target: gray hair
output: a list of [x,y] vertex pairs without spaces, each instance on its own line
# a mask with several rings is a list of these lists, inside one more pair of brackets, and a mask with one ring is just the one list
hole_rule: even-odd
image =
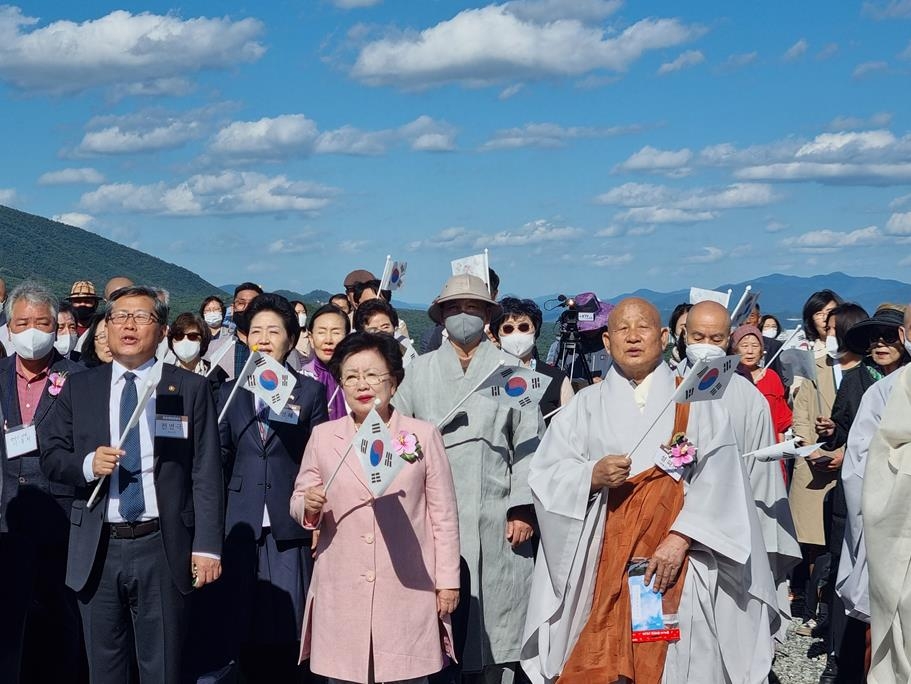
[[121,288],[112,293],[105,312],[106,317],[113,311],[115,303],[120,299],[126,297],[143,296],[148,297],[153,300],[154,306],[154,313],[157,319],[159,325],[167,325],[168,321],[169,309],[168,305],[161,301],[158,296],[158,290],[145,286],[136,286],[134,285]]
[[156,293],[156,297],[160,299],[169,307],[170,303],[170,292],[163,288],[158,287],[154,288]]
[[15,304],[21,299],[33,304],[45,305],[50,308],[55,328],[56,330],[57,317],[59,310],[59,302],[57,298],[49,288],[35,281],[29,280],[22,282],[14,288],[6,300],[4,308],[7,320],[12,320],[12,311]]

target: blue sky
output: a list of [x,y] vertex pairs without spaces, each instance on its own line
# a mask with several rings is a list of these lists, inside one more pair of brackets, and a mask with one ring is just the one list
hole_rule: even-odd
[[911,1],[715,3],[625,2],[618,0],[515,0],[497,4],[387,0],[300,0],[247,5],[231,2],[146,3],[140,11],[105,2],[38,2],[0,7],[0,110],[6,162],[0,169],[0,203],[74,224],[194,270],[215,284],[251,279],[271,288],[339,290],[344,273],[359,266],[380,272],[386,253],[410,263],[403,301],[428,301],[439,291],[452,259],[487,249],[507,291],[525,296],[593,290],[606,297],[641,287],[664,290],[747,279],[773,272],[804,275],[837,271],[911,280],[911,95]]

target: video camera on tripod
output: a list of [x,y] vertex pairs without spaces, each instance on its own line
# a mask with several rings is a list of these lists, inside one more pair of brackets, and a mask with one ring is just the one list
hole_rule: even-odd
[[570,380],[583,379],[589,384],[593,384],[594,376],[585,355],[594,350],[584,348],[582,335],[585,330],[580,331],[580,323],[588,330],[596,330],[607,324],[598,325],[598,319],[603,307],[595,294],[587,291],[572,298],[562,294],[558,296],[555,307],[565,308],[558,320],[559,330],[557,338],[557,353],[555,359],[555,365],[567,374]]

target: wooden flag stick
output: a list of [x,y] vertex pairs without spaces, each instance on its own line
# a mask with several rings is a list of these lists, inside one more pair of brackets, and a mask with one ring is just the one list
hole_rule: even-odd
[[467,401],[488,379],[491,375],[505,365],[505,360],[501,359],[494,368],[489,371],[477,385],[467,394],[436,424],[437,429],[441,430],[457,411],[459,407]]

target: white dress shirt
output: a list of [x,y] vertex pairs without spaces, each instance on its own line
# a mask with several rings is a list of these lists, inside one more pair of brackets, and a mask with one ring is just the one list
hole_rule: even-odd
[[[138,424],[140,437],[141,475],[145,509],[139,520],[144,521],[155,519],[159,517],[153,472],[154,462],[154,432],[156,409],[156,392],[153,391],[144,409],[144,413]],[[125,383],[124,374],[129,370],[115,360],[112,365],[109,407],[110,435],[110,446],[116,445],[120,438],[120,403]],[[126,522],[119,512],[119,467],[116,467],[110,476],[108,505],[105,515],[105,522],[114,523]],[[137,395],[141,397],[145,381],[156,360],[153,358],[132,371],[136,376],[135,380]],[[92,467],[94,451],[84,459],[83,471],[88,483],[96,480]]]

